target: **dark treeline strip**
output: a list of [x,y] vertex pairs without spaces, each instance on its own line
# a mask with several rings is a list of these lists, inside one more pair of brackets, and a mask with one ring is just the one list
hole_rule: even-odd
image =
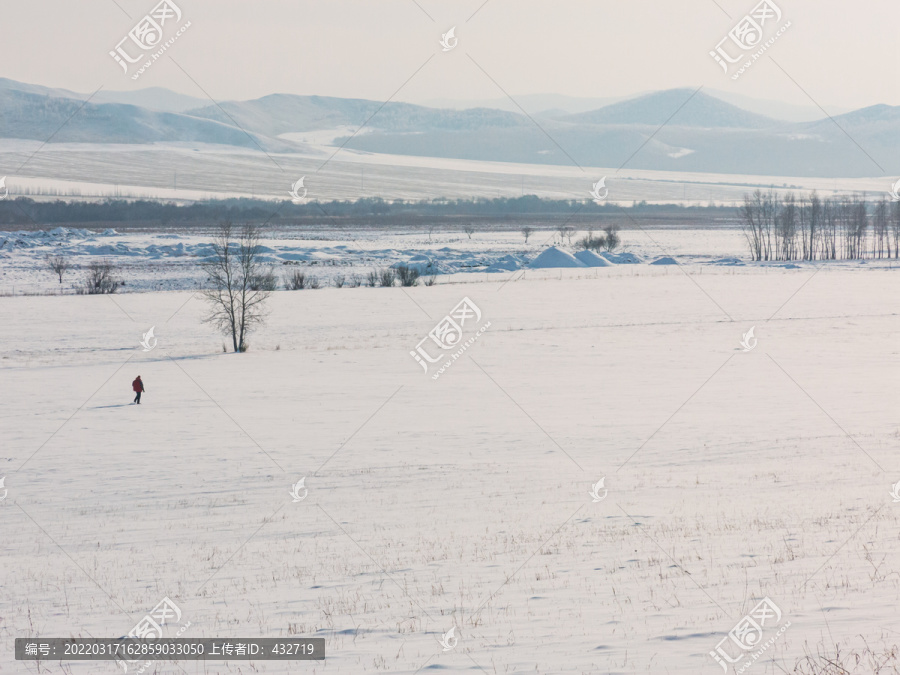
[[753,259],[759,261],[826,260],[900,257],[900,201],[889,201],[884,197],[869,202],[863,194],[822,199],[814,192],[798,196],[792,193],[784,195],[757,190],[752,194],[746,194],[740,212],[741,223]]
[[[437,200],[410,202],[388,202],[377,198],[304,204],[282,203],[250,199],[236,199],[199,202],[183,205],[147,200],[110,200],[99,202],[36,201],[22,197],[12,200],[0,201],[0,227],[19,226],[103,223],[133,223],[166,225],[189,224],[205,225],[226,221],[261,223],[328,222],[327,218],[348,219],[397,217],[401,219],[410,217],[459,218],[471,217],[494,218],[509,216],[565,216],[577,212],[581,216],[620,215],[624,207],[614,204],[602,204],[573,200],[551,200],[530,196],[521,197],[467,200]],[[678,205],[654,205],[638,201],[623,210],[635,214],[681,214],[700,213],[711,215],[734,216],[738,209],[725,206],[685,207]]]

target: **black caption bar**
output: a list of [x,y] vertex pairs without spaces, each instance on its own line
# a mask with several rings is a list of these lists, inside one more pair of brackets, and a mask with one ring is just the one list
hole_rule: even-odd
[[146,639],[130,638],[15,638],[15,659],[28,661],[51,660],[117,660],[127,662],[147,660],[323,660],[325,656],[325,638],[164,638]]

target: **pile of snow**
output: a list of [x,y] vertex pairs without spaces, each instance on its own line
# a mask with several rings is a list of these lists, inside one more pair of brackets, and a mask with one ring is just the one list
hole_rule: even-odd
[[631,253],[625,252],[617,254],[609,252],[602,252],[600,255],[607,260],[615,264],[639,264],[643,262],[641,258]]
[[549,247],[530,263],[529,267],[533,269],[550,268],[583,268],[588,266],[571,254],[556,247]]
[[744,262],[737,258],[722,258],[716,260],[710,261],[710,264],[733,266],[744,265]]
[[614,264],[591,250],[584,250],[575,254],[575,258],[588,267],[608,267]]
[[489,273],[499,273],[503,272],[516,271],[520,269],[524,266],[525,262],[523,259],[511,254],[509,254],[494,261],[485,271]]
[[22,230],[14,232],[0,232],[0,247],[4,247],[8,250],[14,248],[26,249],[60,245],[64,242],[68,243],[71,239],[92,239],[97,236],[96,232],[81,228],[73,229],[58,227],[47,231],[43,230],[31,231]]
[[418,254],[410,257],[404,262],[399,262],[392,265],[393,268],[406,267],[418,271],[420,275],[433,275],[446,272],[446,267],[442,265],[432,258],[423,254]]
[[664,256],[650,263],[652,265],[678,265],[677,261],[673,258],[668,256]]

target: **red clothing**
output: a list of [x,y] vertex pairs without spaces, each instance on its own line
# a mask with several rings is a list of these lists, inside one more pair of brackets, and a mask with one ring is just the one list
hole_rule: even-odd
[[143,392],[144,390],[143,384],[141,379],[137,377],[132,384],[134,392]]

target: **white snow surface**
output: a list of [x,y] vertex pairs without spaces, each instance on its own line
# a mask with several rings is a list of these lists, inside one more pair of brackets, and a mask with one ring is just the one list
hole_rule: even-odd
[[[9,493],[0,502],[4,561],[0,573],[0,634],[9,646],[14,637],[118,636],[126,633],[166,595],[180,606],[189,637],[325,637],[326,662],[156,662],[149,672],[168,673],[516,673],[721,673],[708,653],[763,596],[777,603],[791,627],[747,673],[784,673],[816,645],[868,643],[878,650],[897,643],[896,609],[900,596],[900,507],[888,493],[899,477],[897,392],[898,272],[869,266],[740,267],[725,264],[671,268],[633,266],[478,280],[407,289],[363,288],[274,293],[266,327],[252,334],[247,354],[222,353],[222,337],[201,321],[206,308],[189,292],[155,292],[102,296],[3,297],[0,330],[0,472]],[[437,381],[425,374],[409,353],[464,297],[478,306],[487,329]],[[113,663],[46,661],[41,673],[115,673]],[[130,405],[132,379],[140,373],[148,389],[141,406]],[[459,646],[444,652],[438,640],[454,625]],[[0,665],[7,672],[36,672],[14,662],[8,648]],[[138,343],[152,325],[159,344],[147,353]],[[288,492],[304,476],[308,497],[295,503]],[[738,343],[751,326],[759,343],[748,353]],[[603,477],[608,494],[596,503],[588,492]]]

